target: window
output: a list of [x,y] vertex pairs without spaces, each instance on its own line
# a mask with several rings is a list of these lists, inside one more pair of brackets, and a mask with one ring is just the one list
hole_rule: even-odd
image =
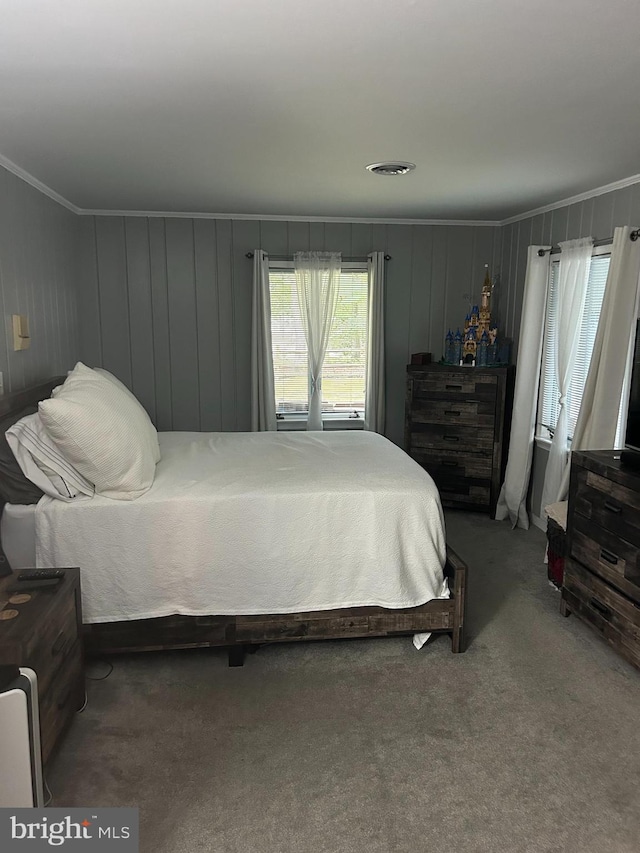
[[[587,287],[584,312],[567,400],[568,416],[568,437],[572,439],[578,416],[588,372],[602,305],[610,261],[610,246],[595,251],[592,259]],[[559,392],[555,373],[554,352],[557,329],[557,291],[559,264],[558,260],[551,263],[545,325],[536,435],[540,438],[551,439],[558,416],[558,404]],[[622,423],[619,415],[617,434],[618,442],[621,435]]]
[[[322,372],[322,411],[330,417],[340,414],[345,417],[363,416],[365,403],[367,346],[368,291],[368,270],[360,264],[343,263],[341,272],[336,311],[333,322]],[[293,265],[274,262],[270,266],[269,278],[271,306],[271,327],[276,403],[276,412],[281,417],[307,414],[310,394],[307,348],[297,292]]]

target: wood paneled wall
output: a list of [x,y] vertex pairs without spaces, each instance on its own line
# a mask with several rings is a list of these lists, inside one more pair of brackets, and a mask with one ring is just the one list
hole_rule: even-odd
[[[3,319],[0,329],[0,370],[3,374],[5,392],[18,390],[54,375],[62,374],[72,367],[79,357],[78,310],[76,285],[78,280],[78,217],[4,168],[0,167],[0,291]],[[12,314],[24,314],[28,316],[31,340],[29,349],[15,352],[13,348]]]
[[632,225],[640,227],[640,183],[631,186],[537,215],[503,227],[502,254],[500,264],[502,280],[507,301],[504,307],[507,325],[512,331],[513,338],[517,343],[520,327],[528,245],[557,245],[559,241],[591,236],[596,240],[612,237],[615,226]]
[[258,247],[276,256],[300,250],[334,250],[352,258],[380,249],[393,257],[387,264],[386,315],[387,435],[400,445],[403,440],[405,367],[413,351],[431,351],[436,359],[441,358],[446,328],[461,325],[468,308],[470,293],[478,301],[486,262],[495,270],[501,251],[500,228],[479,226],[379,225],[341,223],[122,217],[80,217],[83,253],[81,286],[82,359],[91,366],[105,366],[133,389],[160,430],[248,430],[250,426],[250,351],[252,262],[244,255]]
[[[514,331],[514,341],[518,337],[520,328],[526,261],[528,246],[534,244],[557,245],[559,241],[590,236],[597,240],[611,238],[615,227],[629,225],[640,228],[640,183],[545,213],[503,227],[503,241],[501,265],[503,278],[506,282],[505,292],[510,295],[506,310],[509,325]],[[548,456],[548,452],[545,447],[537,445],[534,450],[534,454],[530,487],[530,510],[542,528],[547,528],[542,503],[542,489]]]

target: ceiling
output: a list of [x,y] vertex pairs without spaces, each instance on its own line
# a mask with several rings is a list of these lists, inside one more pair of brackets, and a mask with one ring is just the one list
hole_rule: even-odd
[[[640,6],[633,0],[206,0],[0,0],[0,152],[4,157],[81,209],[383,219],[500,220],[640,173]],[[365,164],[392,159],[414,162],[417,169],[401,177],[370,175]]]

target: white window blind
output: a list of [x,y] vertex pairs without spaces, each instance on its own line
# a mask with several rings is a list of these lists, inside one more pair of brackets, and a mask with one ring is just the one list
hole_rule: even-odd
[[[603,300],[610,260],[610,255],[601,255],[592,256],[589,279],[586,293],[584,313],[579,335],[578,348],[574,363],[570,386],[567,396],[569,440],[573,436],[588,372]],[[553,261],[551,266],[547,304],[541,373],[540,396],[538,411],[538,436],[551,438],[557,421],[559,408],[558,404],[559,394],[556,377],[554,355],[557,336],[558,274],[560,261]]]
[[[365,269],[343,269],[341,273],[336,310],[328,343],[322,374],[322,412],[351,414],[364,411],[366,378],[368,295],[368,275]],[[282,415],[308,413],[309,377],[308,355],[293,269],[274,268],[270,269],[271,325],[276,403],[276,412]]]

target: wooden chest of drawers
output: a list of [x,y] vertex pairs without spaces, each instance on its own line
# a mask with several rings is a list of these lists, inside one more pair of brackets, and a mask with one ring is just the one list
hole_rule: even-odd
[[81,633],[82,624],[79,569],[66,569],[64,579],[57,587],[27,591],[28,601],[19,601],[23,596],[10,600],[7,589],[15,580],[9,577],[0,582],[0,599],[7,602],[0,612],[9,615],[18,611],[14,618],[0,618],[0,663],[29,667],[36,672],[38,683],[39,709],[43,763],[47,762],[74,713],[82,707],[84,695],[83,652]]
[[512,404],[514,368],[480,368],[435,365],[408,366],[405,429],[405,450],[429,472],[439,489],[443,506],[486,511],[494,515],[505,466]]
[[573,612],[600,633],[619,653],[640,668],[640,475],[621,466],[620,451],[590,451],[573,453],[572,460],[567,529],[568,557],[565,562],[561,609],[564,616]]

